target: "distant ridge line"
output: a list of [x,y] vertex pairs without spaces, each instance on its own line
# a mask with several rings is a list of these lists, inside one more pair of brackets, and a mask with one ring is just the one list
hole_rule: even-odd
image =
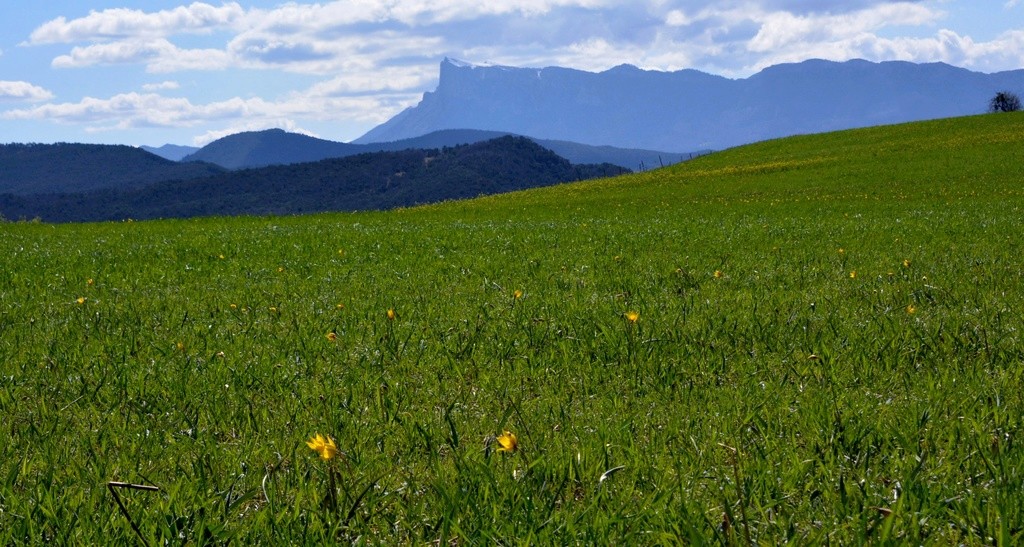
[[625,64],[597,73],[559,67],[529,68],[478,65],[446,59],[440,63],[440,81],[435,91],[424,93],[422,100],[352,142],[356,144],[394,141],[445,129],[459,128],[503,131],[543,139],[651,150],[715,150],[778,137],[984,113],[990,98],[1000,89],[1024,94],[1024,69],[987,74],[939,63],[918,64],[904,61],[872,62],[860,59],[838,62],[817,59],[771,66],[747,78],[731,79],[690,69],[671,72],[650,71]]

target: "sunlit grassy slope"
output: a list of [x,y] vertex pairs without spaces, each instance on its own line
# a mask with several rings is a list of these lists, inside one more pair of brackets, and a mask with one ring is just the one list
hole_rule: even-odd
[[[188,542],[513,544],[836,543],[1014,544],[1024,541],[1024,398],[1024,260],[1024,116],[991,115],[785,139],[729,150],[660,171],[387,213],[79,225],[1,224],[0,241],[0,542],[123,543],[142,537],[151,544]],[[325,461],[305,444],[316,432],[332,437],[343,454]],[[104,485],[111,480],[156,485],[160,492],[120,490],[127,517]],[[516,453],[497,452],[489,441],[507,429],[519,439]]]

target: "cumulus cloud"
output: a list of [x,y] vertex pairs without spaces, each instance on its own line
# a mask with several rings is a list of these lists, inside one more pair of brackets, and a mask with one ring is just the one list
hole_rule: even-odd
[[348,0],[313,4],[301,4],[291,3],[269,10],[251,10],[251,21],[254,27],[269,29],[291,29],[300,28],[317,31],[363,23],[383,23],[392,22],[411,27],[433,25],[458,21],[469,21],[487,17],[516,15],[530,17],[542,16],[559,9],[576,8],[596,9],[616,5],[616,0],[508,0],[500,2],[485,2],[473,0]]
[[2,114],[3,118],[18,120],[45,119],[58,122],[73,123],[107,124],[112,127],[123,128],[147,126],[172,126],[187,125],[203,117],[222,115],[228,110],[236,111],[242,107],[238,102],[224,103],[199,107],[193,105],[185,98],[169,98],[156,94],[125,93],[116,95],[108,99],[86,97],[76,103],[52,103],[30,108],[6,111]]
[[[306,4],[293,2],[267,9],[244,7],[236,1],[218,6],[201,2],[154,12],[131,9],[98,10],[78,19],[57,18],[40,26],[31,34],[28,44],[75,43],[70,51],[53,59],[53,67],[67,68],[109,64],[143,64],[149,72],[242,68],[325,75],[356,71],[355,81],[369,70],[402,65],[414,73],[435,65],[441,56],[452,55],[479,61],[507,61],[537,65],[567,64],[584,70],[605,68],[626,62],[647,68],[668,70],[686,66],[733,75],[746,75],[772,63],[812,56],[843,60],[858,56],[875,60],[894,51],[918,61],[930,51],[940,61],[969,63],[969,67],[999,66],[1012,60],[989,44],[937,47],[951,39],[939,26],[945,15],[939,2],[858,0],[840,3],[818,0],[646,0],[626,4],[612,0],[516,0],[505,2],[481,2],[477,0],[346,0]],[[901,27],[934,29],[934,37],[915,43],[886,36],[886,30]],[[221,40],[223,47],[192,49],[178,43],[180,35],[209,33]],[[393,89],[396,81],[422,81],[417,77],[401,77],[391,71],[398,78],[380,89]],[[1008,0],[1004,6],[1012,9],[1020,0]]]
[[176,90],[180,88],[180,84],[176,81],[167,80],[167,81],[144,84],[142,86],[142,90],[146,91]]
[[247,12],[237,3],[230,3],[217,7],[199,2],[186,6],[181,6],[174,9],[147,13],[141,10],[122,8],[94,11],[85,17],[69,20],[64,17],[59,17],[40,26],[31,33],[27,44],[69,43],[129,38],[145,38],[164,37],[182,33],[205,33],[237,23]]
[[793,19],[788,16],[773,20],[776,24],[773,28],[765,27],[749,42],[747,50],[759,54],[749,69],[756,70],[781,62],[796,62],[810,58],[821,58],[841,61],[858,58],[874,61],[899,60],[915,62],[943,62],[976,70],[992,72],[1024,66],[1024,31],[1008,31],[991,40],[980,42],[949,29],[939,27],[932,36],[914,37],[887,37],[876,31],[890,25],[928,26],[940,24],[942,13],[932,13],[918,6],[885,6],[858,14]]
[[74,103],[50,103],[28,108],[9,110],[0,114],[0,118],[15,120],[44,120],[69,124],[83,124],[93,131],[155,127],[191,127],[210,122],[221,122],[231,127],[299,127],[302,120],[353,120],[376,124],[385,121],[396,112],[412,104],[418,99],[418,95],[398,93],[355,96],[333,96],[320,86],[304,92],[296,92],[276,101],[256,97],[250,98],[237,97],[198,105],[184,97],[168,97],[155,93],[122,93],[105,99],[88,97]]
[[162,39],[152,41],[145,41],[141,40],[112,42],[81,47],[74,47],[69,54],[56,57],[51,64],[54,68],[77,68],[101,64],[138,63],[153,59],[176,49],[169,41]]
[[672,27],[677,27],[686,26],[692,23],[693,21],[683,10],[678,9],[670,11],[666,16],[665,19],[666,24]]
[[501,2],[482,2],[478,0],[347,0],[312,4],[288,3],[272,9],[245,9],[235,1],[218,7],[202,2],[154,12],[123,8],[94,11],[87,16],[70,20],[62,16],[47,22],[31,32],[28,44],[45,44],[137,38],[165,37],[183,33],[206,33],[227,28],[272,30],[276,32],[322,32],[329,29],[364,23],[378,23],[396,22],[408,26],[428,25],[460,20],[474,20],[482,17],[510,15],[539,16],[556,9],[576,7],[595,8],[616,3],[610,0],[513,0]]
[[[589,35],[553,46],[512,48],[503,45],[483,45],[464,50],[464,58],[489,60],[504,64],[531,66],[560,65],[599,71],[625,62],[649,69],[664,70],[695,68],[732,77],[744,77],[772,64],[797,61],[813,57],[840,60],[855,58],[882,60],[894,46],[881,37],[882,31],[893,26],[917,27],[935,25],[943,16],[942,12],[911,2],[881,2],[865,0],[837,5],[833,2],[781,0],[756,2],[727,1],[691,3],[679,8],[672,2],[651,2],[648,12],[650,18],[643,32],[631,35],[612,31],[599,35]],[[643,18],[629,22],[632,28],[645,25]]]
[[430,59],[430,64],[446,50],[442,37],[414,35],[390,30],[380,30],[359,34],[343,35],[326,39],[312,39],[300,33],[288,34],[273,34],[262,31],[248,31],[237,36],[228,43],[225,54],[230,58],[232,66],[260,69],[278,69],[292,72],[312,74],[327,74],[380,67],[385,67],[395,59]]
[[41,87],[22,81],[0,81],[0,101],[6,101],[10,100],[19,101],[44,101],[53,98],[53,93]]
[[939,13],[919,5],[901,3],[880,6],[849,13],[835,15],[831,14],[799,16],[788,12],[776,12],[764,14],[760,19],[761,29],[749,44],[750,50],[756,52],[768,52],[783,49],[794,43],[828,43],[862,35],[887,26],[897,25],[920,26],[934,22],[940,17]]
[[315,84],[301,95],[309,97],[334,97],[381,92],[392,93],[398,93],[421,89],[427,84],[436,80],[438,70],[433,66],[398,67],[394,66],[364,71],[356,71]]
[[[220,117],[219,121],[224,122],[219,129],[206,131],[193,139],[193,145],[200,146],[224,136],[239,132],[275,128],[318,136],[302,128],[303,123],[329,121],[362,123],[372,127],[386,121],[402,110],[415,104],[421,98],[417,93],[378,93],[370,95],[338,96],[323,93],[318,88],[294,93],[278,101],[245,101],[234,99],[228,102],[242,101],[247,104],[245,109],[236,109]],[[197,117],[202,118],[201,112]]]

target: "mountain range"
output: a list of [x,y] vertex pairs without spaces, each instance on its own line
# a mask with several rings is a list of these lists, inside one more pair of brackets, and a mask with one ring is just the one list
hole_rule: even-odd
[[174,161],[179,161],[187,156],[196,152],[201,148],[198,147],[170,144],[166,144],[158,147],[148,146],[143,145],[139,147],[149,153]]
[[[114,153],[144,154],[154,161],[212,173],[186,179],[171,171],[176,178],[139,185],[134,181],[101,188],[72,185],[57,193],[14,193],[0,186],[0,218],[18,219],[35,218],[53,222],[68,222],[250,214],[292,214],[328,211],[349,211],[392,208],[458,199],[624,173],[621,167],[610,165],[575,165],[527,138],[507,136],[483,142],[439,149],[412,149],[400,151],[367,153],[318,161],[230,171],[207,163],[174,163],[130,147],[112,147]],[[78,170],[112,175],[112,179],[124,179],[124,162],[107,153],[101,162],[88,161],[86,154],[72,155],[79,164]],[[71,150],[64,147],[50,161],[59,171],[60,158]],[[55,149],[59,145],[30,145]]]
[[537,138],[628,148],[683,151],[724,148],[783,136],[982,113],[996,91],[1024,91],[1024,70],[987,74],[939,63],[882,62],[813,60],[769,67],[747,78],[731,79],[690,69],[673,72],[647,71],[626,64],[598,73],[558,67],[526,68],[472,65],[446,58],[440,65],[440,78],[436,91],[425,93],[419,104],[409,108],[352,142],[357,143],[386,142],[409,138],[444,129],[472,129],[505,131]]
[[598,74],[563,68],[530,69],[471,65],[446,58],[437,90],[425,94],[422,101],[349,144],[276,130],[231,134],[200,149],[171,145],[154,148],[60,143],[0,145],[0,217],[67,221],[221,214],[284,214],[332,210],[379,209],[467,197],[656,167],[688,159],[706,151],[774,137],[984,112],[995,92],[1024,89],[1024,70],[984,74],[942,64],[807,61],[770,67],[746,79],[729,79],[692,70],[673,72],[644,71],[626,64]]
[[225,169],[211,164],[174,162],[131,146],[69,143],[51,144],[0,144],[0,193],[20,195],[72,192],[86,192],[109,187],[124,188],[142,187],[157,181],[190,179],[222,173]]
[[[512,134],[504,131],[462,130],[452,129],[432,132],[421,136],[383,143],[352,144],[321,139],[301,134],[286,132],[279,128],[261,131],[243,132],[223,137],[185,155],[175,158],[185,147],[153,149],[144,148],[153,153],[186,162],[200,161],[214,164],[229,169],[239,169],[299,163],[374,152],[438,148],[481,142]],[[576,164],[607,163],[634,170],[675,163],[707,152],[697,151],[684,153],[587,145],[565,141],[533,139],[537,143]]]

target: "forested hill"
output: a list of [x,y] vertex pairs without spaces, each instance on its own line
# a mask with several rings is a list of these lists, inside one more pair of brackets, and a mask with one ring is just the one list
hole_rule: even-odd
[[85,193],[23,196],[0,195],[0,214],[9,219],[39,218],[45,221],[62,222],[252,214],[257,215],[383,209],[479,196],[596,177],[616,175],[628,171],[613,165],[575,165],[526,138],[508,136],[489,141],[450,148],[371,153],[307,163],[233,171],[199,179],[161,183],[134,190],[103,190]]
[[104,188],[136,188],[164,180],[182,180],[208,176],[224,172],[224,168],[204,163],[179,163],[162,158],[134,146],[60,143],[56,144],[0,144],[0,194],[6,193],[20,195],[69,192],[88,192]]
[[[373,152],[439,148],[480,142],[512,134],[508,132],[450,129],[437,131],[421,136],[389,142],[361,144],[350,144],[319,139],[306,135],[286,132],[280,129],[265,130],[233,134],[214,141],[181,159],[186,162],[201,161],[214,164],[230,169],[241,169],[309,162]],[[671,164],[699,155],[699,150],[685,153],[586,145],[572,142],[529,138],[574,163],[609,163],[630,169]],[[159,149],[149,149],[157,153],[165,153]]]
[[310,162],[333,157],[342,157],[372,151],[363,146],[325,140],[301,134],[288,133],[280,129],[239,133],[219,139],[184,157],[183,162],[202,161],[219,165],[230,169],[249,168]]

